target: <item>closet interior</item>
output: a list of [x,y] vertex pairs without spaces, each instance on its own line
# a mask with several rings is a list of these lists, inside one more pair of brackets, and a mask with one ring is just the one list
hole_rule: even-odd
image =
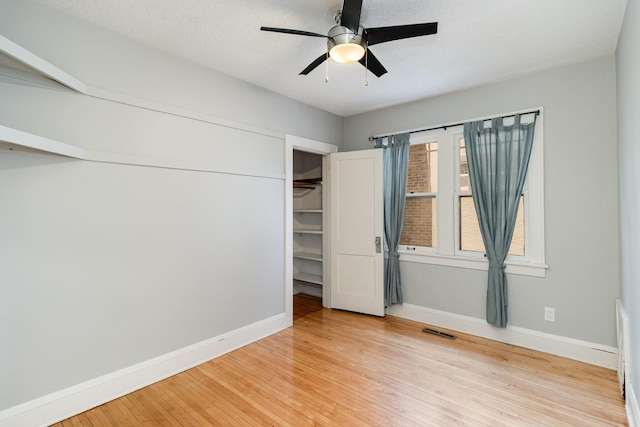
[[323,155],[294,150],[293,156],[293,294],[301,293],[322,298],[325,273],[324,257],[325,239],[325,218],[323,190]]

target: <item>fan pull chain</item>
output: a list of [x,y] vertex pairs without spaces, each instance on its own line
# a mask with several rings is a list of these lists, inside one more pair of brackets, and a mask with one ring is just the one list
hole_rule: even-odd
[[329,52],[327,49],[325,64],[325,83],[328,83],[329,81]]
[[365,76],[364,85],[367,86],[368,86],[368,49],[366,49],[365,54]]

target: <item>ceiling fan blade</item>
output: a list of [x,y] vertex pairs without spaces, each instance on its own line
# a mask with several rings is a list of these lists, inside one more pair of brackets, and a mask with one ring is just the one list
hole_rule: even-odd
[[326,38],[328,36],[320,34],[306,31],[292,29],[278,28],[261,26],[260,30],[264,31],[282,33],[298,35]]
[[306,75],[308,74],[314,69],[324,62],[327,58],[327,53],[325,52],[310,64],[301,72],[300,71],[300,75]]
[[344,0],[341,17],[340,25],[348,28],[356,34],[358,34],[358,32],[362,6],[362,0]]
[[390,41],[421,36],[435,34],[437,33],[438,24],[436,21],[431,23],[426,23],[405,25],[384,27],[370,28],[365,30],[366,37],[368,41],[369,46]]
[[359,62],[379,78],[387,72],[385,68],[375,56],[368,48],[365,56],[362,57]]

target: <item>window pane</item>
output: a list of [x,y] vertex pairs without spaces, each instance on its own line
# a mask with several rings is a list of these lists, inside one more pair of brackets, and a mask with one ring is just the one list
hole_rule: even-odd
[[524,196],[521,196],[520,199],[514,232],[511,243],[510,248],[508,253],[512,255],[525,256],[525,235],[524,212],[525,211],[524,204]]
[[[460,196],[460,239],[459,246],[460,250],[470,251],[485,252],[473,201],[472,196]],[[524,235],[524,196],[521,196],[512,242],[508,253],[512,255],[525,256],[524,246],[525,242]]]
[[472,196],[460,196],[460,250],[470,251],[485,252],[484,245],[482,239]]
[[406,197],[402,234],[399,243],[402,246],[413,246],[437,248],[436,217],[436,199],[432,197]]
[[465,143],[464,139],[460,139],[459,142],[460,149],[459,156],[460,161],[459,164],[459,191],[464,192],[470,192],[471,190],[469,176],[468,164],[466,156],[466,152]]
[[433,142],[431,143],[414,144],[410,146],[408,166],[407,187],[407,193],[433,193],[437,192],[437,143]]
[[[403,222],[403,229],[400,241],[400,246],[416,246],[433,248],[437,247],[436,229],[436,212],[437,172],[438,167],[437,156],[437,143],[432,141],[427,143],[414,144],[410,145],[407,181],[407,194],[416,194],[416,196],[408,196],[405,201],[405,212]],[[417,196],[426,193],[430,196]]]

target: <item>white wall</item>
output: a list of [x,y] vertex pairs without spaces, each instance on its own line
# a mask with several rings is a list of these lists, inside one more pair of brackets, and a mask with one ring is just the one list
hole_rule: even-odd
[[[509,324],[531,330],[608,346],[615,346],[615,301],[618,295],[618,243],[615,58],[608,56],[587,62],[447,95],[351,117],[345,120],[345,151],[372,148],[367,136],[421,128],[539,107],[544,107],[545,213],[546,262],[549,266],[545,278],[509,275]],[[402,261],[401,270],[405,303],[479,319],[485,319],[486,272]],[[544,306],[556,308],[556,322],[543,321]]]
[[[74,160],[49,154],[9,149],[0,143],[0,387],[0,425],[4,414],[12,414],[35,400],[87,382],[284,313],[284,134],[289,133],[341,145],[343,122],[341,118],[143,46],[32,2],[0,0],[0,33],[91,86],[131,100],[134,106],[80,94],[39,79],[0,70],[0,124],[86,148],[92,161]],[[137,107],[135,103],[151,101],[186,114],[179,115]]]
[[638,169],[640,162],[640,144],[636,128],[640,117],[640,52],[637,47],[640,39],[640,5],[638,1],[628,1],[624,23],[619,40],[617,56],[618,112],[619,187],[620,208],[621,274],[621,299],[629,316],[631,364],[631,383],[628,387],[628,396],[635,397],[635,401],[628,401],[628,407],[633,409],[635,416],[635,425],[640,425],[640,417],[638,395],[640,391],[640,266],[638,262],[640,258],[640,175]]

